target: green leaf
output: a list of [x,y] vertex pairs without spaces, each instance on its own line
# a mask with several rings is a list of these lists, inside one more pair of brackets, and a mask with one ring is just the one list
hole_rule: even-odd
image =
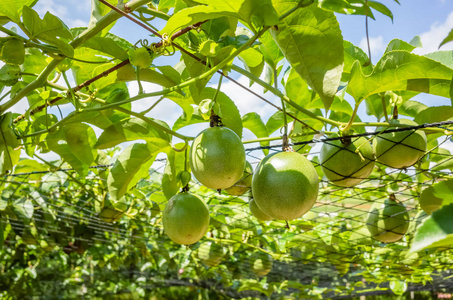
[[20,65],[24,63],[25,55],[25,50],[24,43],[18,39],[12,38],[13,39],[8,39],[3,45],[1,48],[0,57],[1,60],[8,64]]
[[[175,195],[178,191],[181,186],[181,182],[177,175],[180,172],[184,170],[185,158],[185,151],[183,151],[179,152],[173,150],[168,152],[167,157],[167,161],[164,172],[162,176],[162,190],[166,198],[169,199]],[[174,146],[180,149],[184,147],[184,143],[180,143]],[[186,151],[190,151],[189,149]]]
[[[269,136],[266,125],[263,122],[260,116],[255,112],[245,114],[242,118],[242,123],[244,127],[248,129],[258,138],[268,137]],[[269,146],[269,142],[261,142],[260,145],[266,147],[264,146]],[[265,155],[269,154],[269,149],[263,149],[264,156]]]
[[452,29],[447,36],[448,37],[445,37],[443,41],[440,43],[439,48],[445,44],[449,42],[453,41],[453,29]]
[[453,214],[453,204],[450,204],[435,211],[428,217],[424,221],[418,228],[415,234],[410,250],[411,253],[420,251],[427,248],[438,247],[450,247],[453,242],[453,218],[451,217]]
[[[270,32],[291,65],[307,82],[312,89],[319,94],[327,110],[330,107],[339,86],[343,68],[344,54],[343,41],[339,25],[333,13],[324,10],[312,5],[303,9],[299,9],[287,17],[278,25],[278,29],[270,29]],[[279,0],[273,3],[278,12],[282,14],[297,5],[299,1],[291,0]]]
[[67,39],[72,40],[73,37],[67,26],[57,17],[47,12],[42,20],[40,18],[37,12],[30,8],[24,5],[23,12],[23,16],[24,24],[26,28],[30,33],[33,37],[48,43],[57,47],[63,52],[63,54],[69,57],[74,57],[74,48],[62,39]]
[[435,107],[429,107],[424,110],[419,112],[415,117],[414,121],[419,124],[432,123],[444,121],[451,120],[453,119],[453,107],[451,106],[437,106]]
[[169,19],[166,25],[161,31],[161,33],[166,33],[170,35],[182,28],[199,22],[221,17],[230,17],[239,19],[243,21],[247,24],[253,23],[257,26],[271,26],[277,24],[278,20],[278,15],[272,5],[272,0],[219,0],[215,1],[205,0],[197,0],[198,3],[205,4],[187,8],[177,12]]
[[258,39],[261,43],[259,47],[264,59],[266,63],[270,65],[272,69],[278,68],[277,67],[278,63],[284,58],[284,56],[282,52],[268,31],[267,31]]
[[[99,137],[95,147],[98,149],[105,149],[110,148],[127,141],[132,141],[140,139],[147,141],[148,140],[152,141],[156,138],[160,138],[167,141],[170,141],[168,134],[159,129],[156,128],[149,123],[141,119],[134,117],[130,117],[130,118],[122,120],[105,129],[103,133]],[[168,128],[168,125],[159,120],[149,119],[163,126]]]
[[407,288],[407,281],[393,280],[391,282],[390,280],[389,286],[393,293],[397,295],[402,295],[406,292]]
[[343,76],[344,74],[343,80],[348,81],[352,67],[357,59],[362,66],[364,74],[369,74],[372,72],[373,68],[366,53],[360,48],[354,45],[348,41],[344,41],[344,61]]
[[358,102],[365,98],[377,93],[389,91],[407,90],[428,93],[445,97],[449,97],[450,85],[453,74],[453,70],[436,61],[404,51],[393,51],[385,54],[376,65],[372,74],[368,75],[364,75],[360,63],[356,62],[353,67],[351,73],[351,77],[346,91]]
[[437,52],[432,52],[424,55],[424,56],[441,63],[450,68],[453,69],[453,52],[451,51],[435,51]]
[[20,17],[22,13],[23,7],[26,6],[32,7],[37,1],[38,0],[4,0],[0,1],[0,14],[9,18],[14,22],[18,24],[21,23]]
[[20,198],[22,199],[15,200],[12,204],[12,209],[16,216],[20,219],[26,221],[26,220],[30,220],[32,217],[34,212],[34,208],[33,204],[31,200],[24,198]]
[[398,112],[399,114],[408,116],[415,117],[420,113],[429,107],[424,104],[413,100],[409,100],[399,107],[398,108]]
[[171,149],[170,144],[168,141],[158,138],[148,140],[147,144],[134,144],[125,149],[119,156],[110,170],[107,180],[108,190],[111,198],[114,200],[120,199],[122,197],[142,178],[149,175],[149,169],[159,152],[166,152]]
[[293,101],[299,105],[303,107],[307,106],[310,103],[312,94],[308,88],[307,84],[296,71],[293,67],[285,73],[284,79],[284,83],[286,95]]
[[384,53],[385,53],[396,50],[402,50],[410,52],[416,48],[416,47],[406,42],[399,39],[393,39],[395,40],[390,41]]
[[[242,131],[243,129],[242,120],[238,109],[234,102],[223,92],[219,91],[217,95],[216,102],[221,111],[215,111],[221,118],[223,125],[229,128],[235,132],[241,139],[242,137]],[[216,93],[216,89],[210,88],[205,88],[202,93],[198,97],[198,99],[214,99]]]
[[18,149],[19,141],[12,127],[12,113],[8,112],[0,117],[0,176],[6,175],[11,172],[19,160],[21,151]]
[[453,203],[453,199],[451,196],[453,193],[453,179],[449,179],[444,181],[438,182],[428,187],[428,189],[432,189],[432,195],[437,198],[442,199],[442,206],[445,206],[450,204]]
[[46,139],[49,149],[60,155],[61,158],[71,165],[81,176],[85,176],[88,172],[88,168],[95,159],[97,155],[97,151],[94,147],[96,143],[96,135],[92,127],[82,123],[74,123],[67,126],[62,127],[58,132],[49,134]]

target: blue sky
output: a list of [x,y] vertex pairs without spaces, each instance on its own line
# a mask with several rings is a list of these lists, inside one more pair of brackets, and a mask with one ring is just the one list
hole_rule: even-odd
[[[420,54],[436,51],[439,44],[453,27],[453,0],[400,0],[401,6],[393,0],[382,0],[392,11],[394,15],[393,23],[388,17],[376,13],[376,20],[369,20],[369,29],[373,63],[376,63],[387,45],[392,39],[397,38],[408,41],[418,34],[421,38],[424,47],[415,51]],[[35,8],[42,16],[47,10],[59,16],[69,27],[87,26],[90,13],[90,0],[40,0]],[[230,82],[225,82],[222,86],[222,90],[235,100],[242,114],[251,111],[257,111],[265,120],[276,111],[253,96],[243,91]],[[337,15],[343,34],[343,38],[355,44],[365,48],[366,44],[365,35],[365,23],[364,16],[355,16]],[[140,39],[147,38],[149,33],[143,29],[123,18],[113,28],[112,32],[134,43]],[[172,124],[181,113],[181,109],[169,101],[164,101],[149,115],[153,117],[160,117],[165,116],[165,121]],[[450,105],[450,100],[423,95],[419,97],[419,101],[427,101],[435,105]],[[139,110],[147,108],[152,99],[147,99],[140,102],[134,103],[134,109]],[[148,83],[144,88],[147,93],[161,88]],[[263,96],[279,104],[279,101],[267,93]],[[235,76],[241,83],[248,84],[248,80],[242,77]],[[443,50],[453,49],[453,42],[442,47]],[[173,58],[164,62],[168,64],[174,64],[177,58]],[[263,94],[259,87],[254,86],[253,88],[258,94]],[[137,91],[137,87],[131,84],[130,88],[133,93]],[[359,112],[362,116],[365,109],[364,105]],[[162,24],[156,24],[156,27],[161,28]],[[188,132],[195,128],[187,128]],[[215,85],[214,79],[211,85]]]

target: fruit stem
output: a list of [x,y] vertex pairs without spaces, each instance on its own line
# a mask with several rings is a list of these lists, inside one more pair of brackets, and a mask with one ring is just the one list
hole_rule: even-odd
[[[282,151],[287,151],[291,149],[289,149],[288,140],[288,126],[286,109],[284,100],[282,99],[284,98],[279,98],[281,99],[281,103],[283,115],[283,119],[284,123],[283,130]],[[278,73],[276,68],[275,67],[273,71],[274,83],[274,87],[277,91],[278,89],[278,83],[277,76],[278,78]]]
[[383,110],[385,119],[388,124],[389,122],[389,120],[387,112],[387,108],[385,100],[385,95],[382,93],[378,94],[380,95],[382,103]]
[[398,118],[398,107],[395,103],[393,110],[393,114],[392,118],[393,120],[397,120]]
[[353,112],[349,121],[347,124],[341,131],[347,135],[348,133],[348,132],[353,124],[353,122],[357,114],[358,109],[360,104],[360,102],[356,102]]

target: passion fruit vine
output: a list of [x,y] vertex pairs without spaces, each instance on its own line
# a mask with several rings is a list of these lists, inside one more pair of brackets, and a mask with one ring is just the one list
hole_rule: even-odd
[[224,127],[212,127],[202,131],[195,139],[192,145],[190,159],[190,163],[192,171],[195,177],[199,182],[207,187],[214,189],[225,189],[231,187],[242,177],[246,165],[245,150],[241,140],[231,129]]
[[292,220],[300,217],[312,208],[318,196],[319,181],[317,173],[310,161],[302,155],[296,152],[280,152],[268,155],[260,162],[256,169],[252,179],[252,191],[254,199],[257,205],[262,212],[272,218],[280,220]]

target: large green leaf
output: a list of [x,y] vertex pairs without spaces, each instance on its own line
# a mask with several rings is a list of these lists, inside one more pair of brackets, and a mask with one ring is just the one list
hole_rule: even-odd
[[94,147],[96,143],[96,135],[92,127],[82,123],[74,123],[67,126],[62,127],[58,132],[49,134],[46,139],[49,149],[60,155],[60,157],[72,166],[79,174],[83,176],[87,174],[88,168],[95,159],[97,155],[97,151]]
[[161,31],[163,33],[172,34],[183,27],[207,20],[222,17],[230,17],[239,19],[248,24],[253,23],[257,26],[270,26],[275,25],[278,21],[278,16],[274,8],[273,8],[271,0],[219,0],[215,1],[207,0],[197,0],[198,3],[205,4],[187,8],[177,12],[169,19],[166,25]]
[[347,88],[347,92],[354,97],[355,101],[358,102],[374,94],[382,92],[391,91],[407,90],[432,94],[447,97],[449,97],[451,79],[453,75],[453,70],[442,64],[431,59],[404,51],[399,50],[386,53],[376,65],[371,75],[365,75],[359,62],[354,63],[351,73],[351,78]]
[[[225,93],[219,91],[217,95],[216,102],[220,105],[214,106],[214,110],[219,107],[219,111],[215,112],[221,117],[223,125],[229,128],[235,132],[241,139],[242,137],[242,132],[243,128],[242,121],[239,111],[233,100],[228,97]],[[201,94],[197,97],[198,103],[202,100],[207,99],[214,99],[216,92],[216,90],[212,88],[205,88]]]
[[[299,9],[287,17],[278,25],[278,29],[274,28],[269,30],[290,64],[307,82],[310,87],[319,94],[324,103],[326,110],[330,107],[339,86],[343,68],[344,54],[343,41],[339,25],[333,13],[312,5],[308,7]],[[299,1],[291,0],[278,0],[273,3],[279,13],[282,14],[297,5]]]
[[424,110],[419,112],[415,117],[414,121],[419,124],[432,123],[444,121],[451,120],[453,119],[453,107],[451,106],[437,106],[435,107],[429,107]]
[[345,14],[350,15],[366,15],[370,18],[375,19],[374,15],[370,8],[372,8],[381,13],[387,16],[393,20],[393,15],[391,11],[386,6],[379,2],[375,1],[355,0],[316,0],[319,7],[324,9],[333,11],[337,13]]
[[[156,128],[151,124],[141,119],[134,117],[124,119],[108,127],[104,131],[99,137],[95,147],[99,149],[103,149],[110,148],[127,141],[133,141],[139,139],[146,140],[154,140],[155,138],[159,138],[170,141],[170,136],[161,130]],[[149,119],[165,127],[169,126],[163,122],[164,121]]]
[[27,29],[33,37],[41,40],[48,43],[56,46],[62,51],[65,56],[74,57],[74,48],[61,38],[71,40],[73,37],[67,26],[57,17],[47,12],[42,20],[38,14],[38,13],[32,9],[24,5],[23,12],[23,16],[24,24]]
[[37,1],[38,0],[3,0],[1,1],[0,2],[0,16],[5,16],[12,20],[13,22],[17,23],[21,23],[20,17],[24,6],[32,7]]
[[436,247],[450,247],[453,242],[453,204],[449,204],[434,212],[428,217],[424,221],[417,230],[414,237],[411,247],[410,252],[417,252],[427,248]]
[[109,194],[113,200],[117,200],[124,196],[141,178],[149,175],[149,169],[159,152],[166,152],[171,149],[170,144],[168,141],[158,138],[147,140],[147,144],[134,144],[125,149],[119,156],[110,170],[107,180]]
[[260,50],[266,63],[270,65],[272,69],[273,69],[277,68],[277,64],[284,58],[283,54],[269,32],[265,32],[259,39],[260,43],[261,42],[260,46]]
[[[256,137],[261,138],[267,137],[269,136],[266,125],[264,123],[259,115],[255,112],[245,114],[242,118],[242,123],[244,127],[245,128],[249,129]],[[269,142],[261,142],[260,145],[266,147],[264,146],[269,146]],[[266,156],[269,152],[269,149],[263,149],[263,152]]]

